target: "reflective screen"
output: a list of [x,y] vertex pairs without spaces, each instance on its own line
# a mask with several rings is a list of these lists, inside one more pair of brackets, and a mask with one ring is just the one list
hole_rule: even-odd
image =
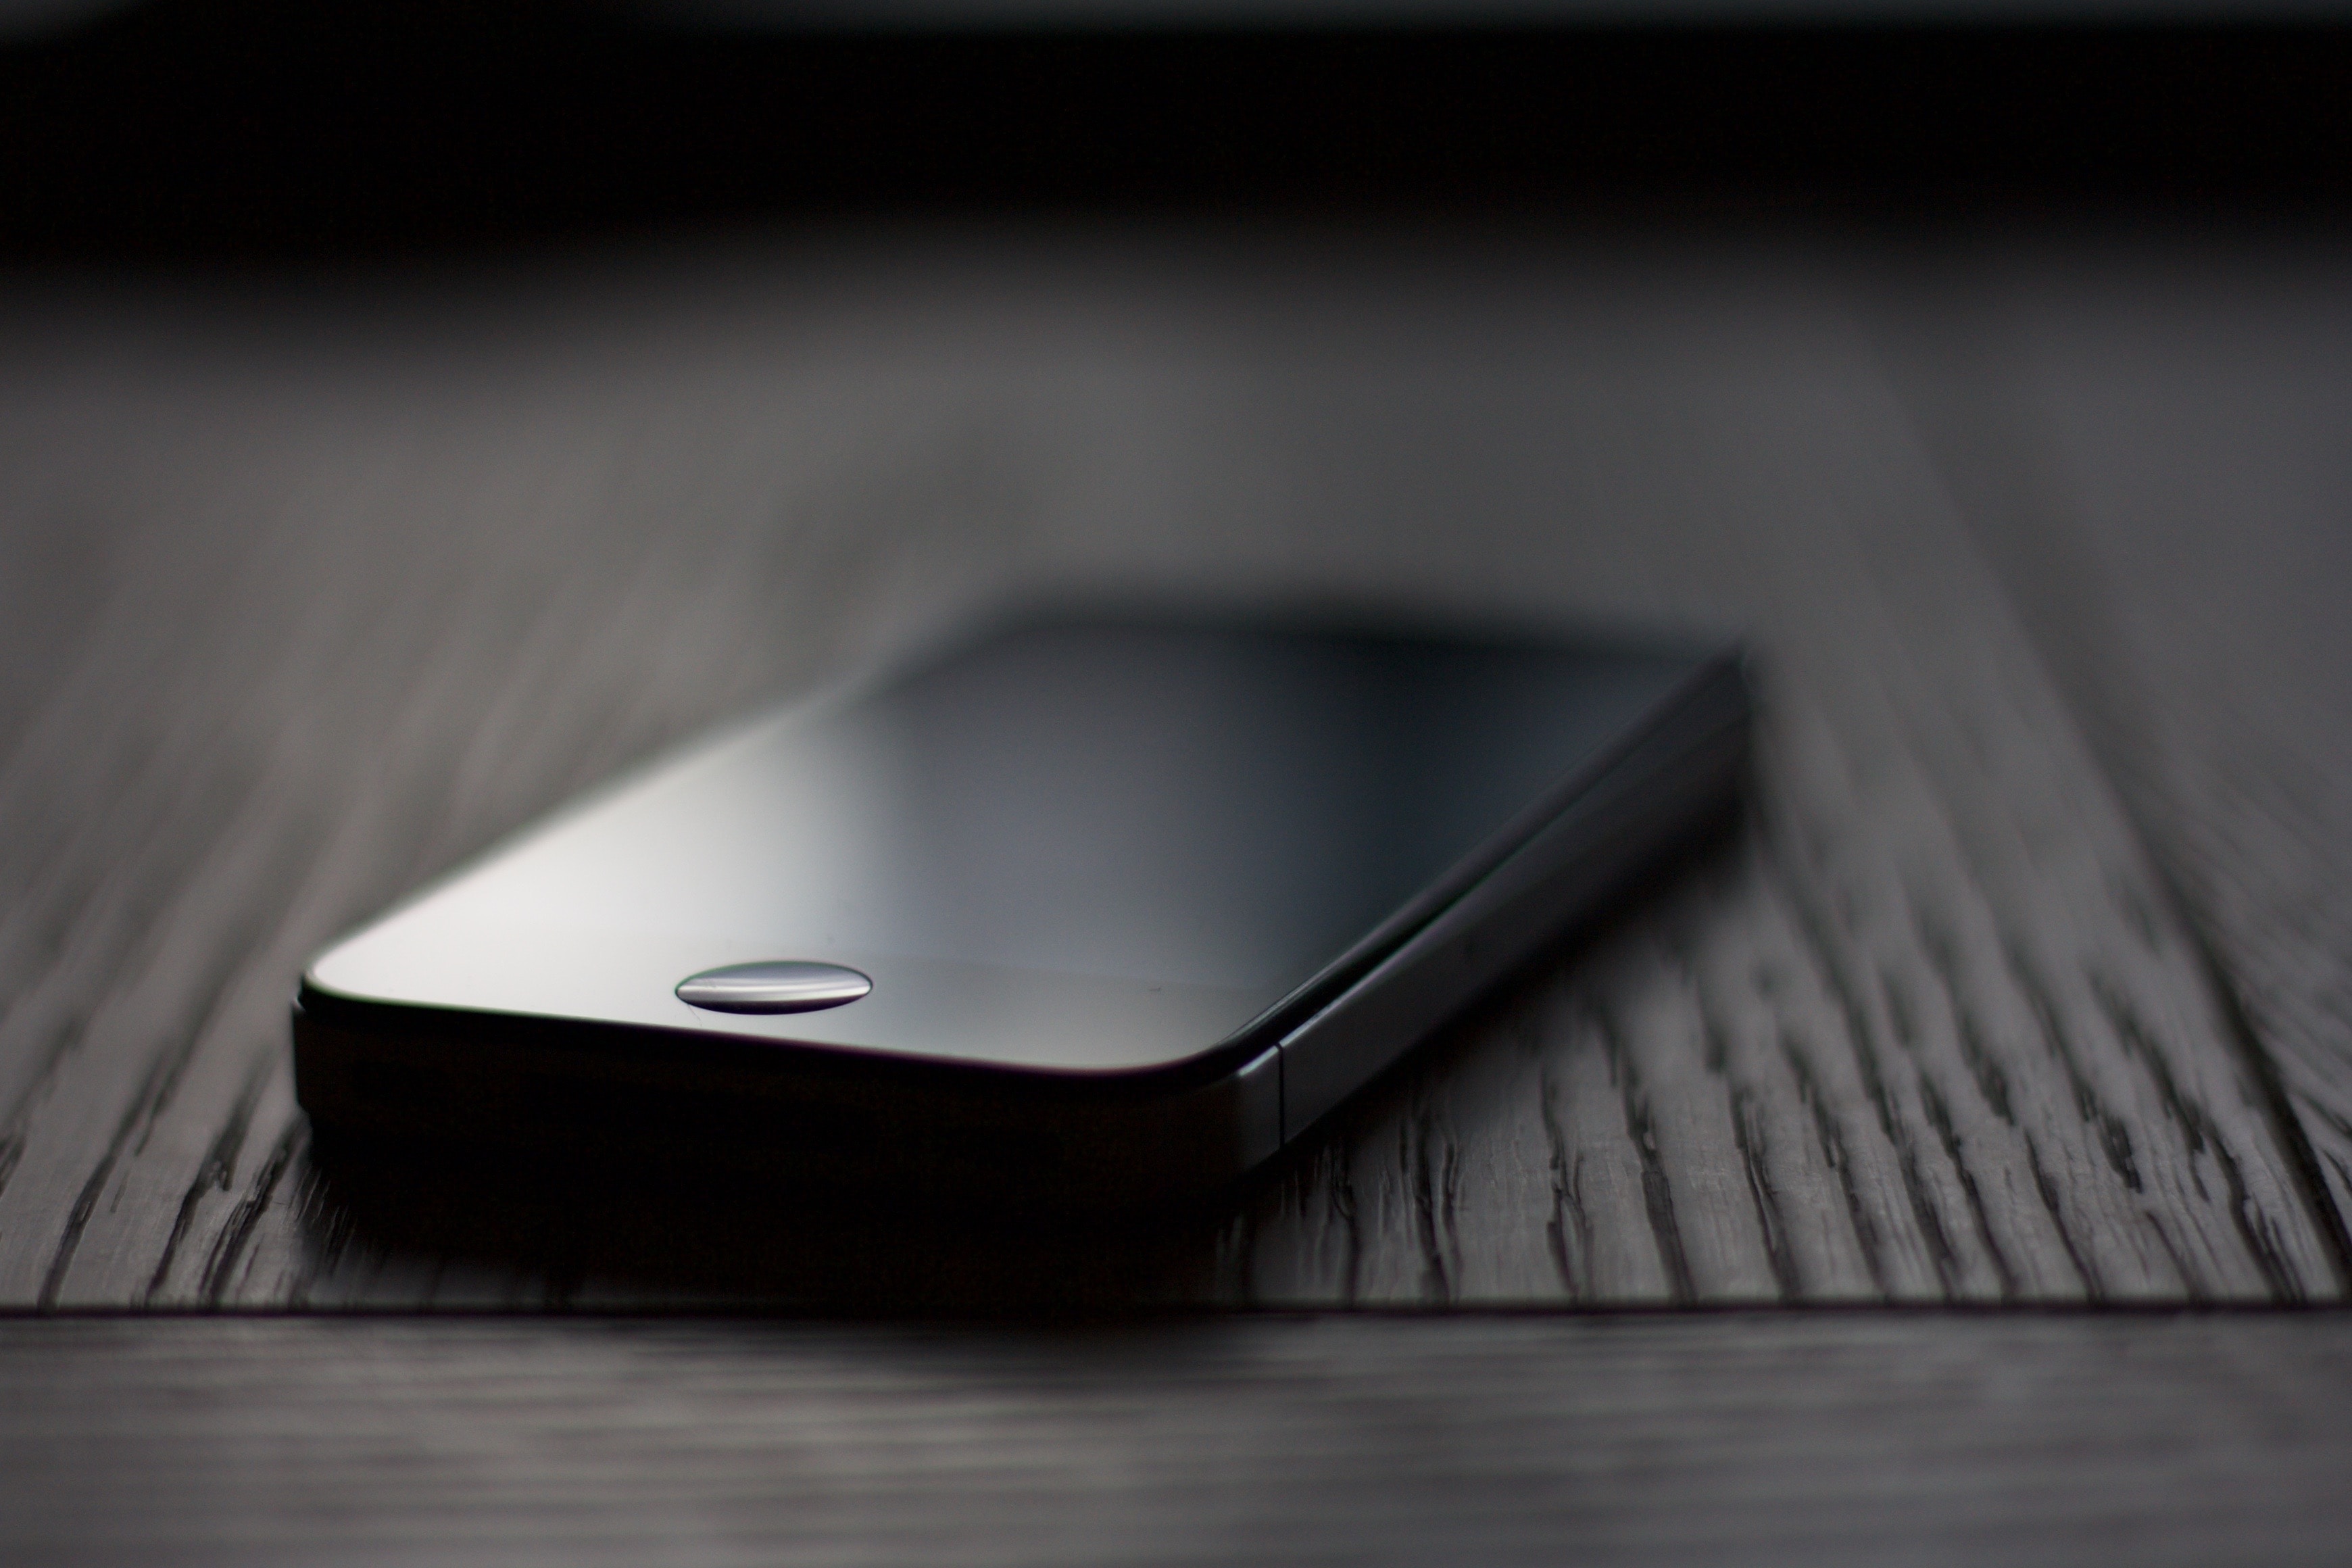
[[[562,817],[329,954],[312,977],[338,994],[477,1009],[617,1018],[877,1048],[1062,1065],[1144,1064],[1202,1048],[1319,973],[1528,811],[1692,671],[1689,658],[1612,649],[1150,624],[1062,622],[1004,634],[861,700],[780,716]],[[875,976],[873,995],[833,1012],[752,1021],[695,1012],[668,993],[680,978],[709,966],[779,958],[847,963]],[[1016,983],[1014,973],[1076,978]]]
[[[708,788],[714,818],[763,820],[759,913],[795,927],[815,921],[841,945],[944,958],[1255,989],[1299,983],[1526,807],[1687,670],[1680,660],[1539,648],[1159,627],[1063,625],[1015,633],[867,703],[756,748]],[[793,809],[814,783],[820,799]]]

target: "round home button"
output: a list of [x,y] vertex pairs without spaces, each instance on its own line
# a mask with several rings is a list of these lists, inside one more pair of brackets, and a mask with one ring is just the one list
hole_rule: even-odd
[[743,1014],[778,1014],[813,1011],[841,1005],[865,997],[872,988],[870,978],[856,970],[835,964],[798,961],[774,961],[713,968],[688,977],[676,987],[676,994],[689,1005],[708,1010]]

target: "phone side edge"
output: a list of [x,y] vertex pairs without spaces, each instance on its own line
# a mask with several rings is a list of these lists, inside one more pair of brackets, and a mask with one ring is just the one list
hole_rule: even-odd
[[1691,658],[1691,668],[1669,692],[1371,929],[1220,1045],[1227,1056],[1242,1042],[1284,1038],[1322,1014],[1438,921],[1467,900],[1525,848],[1644,756],[1700,727],[1745,721],[1752,705],[1746,677],[1747,651],[1733,642]]
[[1339,995],[1282,1037],[1283,1142],[1287,1144],[1400,1058],[1428,1034],[1568,930],[1600,911],[1640,875],[1736,802],[1752,746],[1753,700],[1743,658],[1734,653],[1717,663],[1713,679],[1690,693],[1681,710],[1658,726],[1480,880]]

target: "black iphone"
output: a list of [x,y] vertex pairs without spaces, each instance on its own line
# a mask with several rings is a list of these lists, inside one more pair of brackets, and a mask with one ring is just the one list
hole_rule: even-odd
[[971,1191],[1009,1181],[1088,1205],[1193,1194],[1242,1177],[1730,803],[1744,768],[1751,700],[1738,651],[1544,636],[1448,635],[1329,622],[1064,614],[1006,623],[910,668],[854,683],[719,734],[593,794],[422,891],[319,958],[303,979],[294,1016],[299,1098],[316,1122],[365,1132],[751,1168],[779,1177],[898,1178]]

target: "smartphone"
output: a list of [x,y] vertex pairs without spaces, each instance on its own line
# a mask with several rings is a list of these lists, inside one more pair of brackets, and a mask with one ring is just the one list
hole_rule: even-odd
[[1045,1191],[1088,1207],[1198,1194],[1227,1186],[1304,1136],[1360,1086],[1731,805],[1745,767],[1752,702],[1738,650],[1566,637],[1452,634],[1339,622],[1065,612],[1007,622],[893,674],[853,682],[715,736],[586,797],[418,893],[320,956],[302,979],[293,1017],[299,1099],[318,1125],[363,1132],[940,1189]]

